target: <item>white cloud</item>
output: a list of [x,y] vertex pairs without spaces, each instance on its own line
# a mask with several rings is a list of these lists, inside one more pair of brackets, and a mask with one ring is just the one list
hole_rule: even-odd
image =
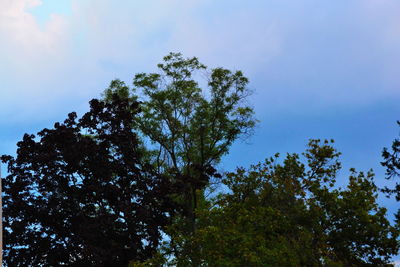
[[42,2],[38,0],[0,0],[0,35],[1,45],[0,56],[2,60],[0,63],[1,74],[0,79],[0,97],[3,103],[0,112],[4,114],[8,113],[18,117],[22,114],[31,114],[33,109],[38,110],[39,106],[45,102],[46,96],[51,100],[55,96],[53,88],[46,88],[55,73],[62,65],[66,55],[66,51],[68,44],[68,24],[65,18],[56,14],[52,14],[49,21],[41,28],[37,22],[36,18],[28,10],[32,8],[39,8]]
[[46,25],[44,30],[40,28],[34,16],[28,12],[30,8],[38,7],[43,3],[38,0],[0,0],[0,37],[2,41],[2,55],[13,59],[8,62],[12,64],[19,62],[22,58],[26,60],[39,60],[43,62],[43,56],[57,56],[65,45],[66,20],[60,16],[53,13],[50,20]]

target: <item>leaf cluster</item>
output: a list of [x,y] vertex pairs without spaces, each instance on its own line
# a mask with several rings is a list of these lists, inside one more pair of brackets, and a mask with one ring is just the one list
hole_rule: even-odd
[[[385,161],[381,162],[382,166],[386,168],[386,179],[391,180],[396,178],[400,178],[400,139],[395,138],[392,144],[391,149],[385,148],[383,149],[382,156]],[[395,195],[396,200],[400,202],[400,183],[396,180],[394,188],[385,187],[381,190],[389,197],[392,195]],[[396,214],[396,218],[398,225],[400,222],[400,208]],[[397,121],[397,123],[400,127],[400,121]]]
[[160,243],[162,227],[168,223],[168,214],[173,212],[174,204],[169,201],[168,195],[171,190],[168,180],[159,175],[145,158],[137,136],[134,130],[135,118],[140,110],[137,102],[130,102],[114,94],[110,103],[94,100],[90,101],[90,110],[78,121],[76,113],[70,113],[64,123],[56,123],[53,129],[45,129],[39,132],[37,136],[26,134],[18,146],[17,157],[2,156],[2,161],[8,164],[8,175],[3,181],[4,238],[5,237],[4,257],[7,266],[126,266],[130,260],[144,260],[152,256]]
[[137,126],[143,138],[149,140],[154,146],[154,161],[163,169],[173,168],[184,174],[190,174],[190,168],[192,164],[203,166],[216,164],[238,137],[250,134],[256,122],[253,116],[253,109],[244,102],[250,92],[247,86],[248,80],[241,71],[232,71],[222,68],[216,68],[209,71],[196,57],[190,58],[185,58],[179,53],[171,53],[164,58],[164,62],[158,65],[160,73],[140,73],[135,75],[131,89],[124,83],[118,80],[112,82],[110,86],[105,92],[105,99],[109,99],[109,95],[116,92],[126,97],[129,91],[129,99],[140,99],[143,116],[137,118]]
[[[373,181],[373,172],[364,173],[351,170],[348,186],[344,189],[335,187],[336,174],[340,169],[339,154],[327,141],[311,140],[307,150],[303,155],[304,161],[296,154],[288,154],[281,164],[278,155],[248,169],[240,168],[224,177],[223,182],[229,190],[210,201],[207,208],[197,210],[198,220],[198,229],[194,235],[182,239],[182,245],[191,246],[199,266],[389,266],[391,256],[396,255],[399,248],[397,241],[399,231],[386,219],[386,209],[381,207],[377,203],[378,190]],[[193,266],[193,255],[183,255],[172,260],[172,265],[185,266]]]

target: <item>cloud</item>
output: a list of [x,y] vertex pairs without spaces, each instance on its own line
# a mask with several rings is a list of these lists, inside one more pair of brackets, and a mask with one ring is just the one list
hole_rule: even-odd
[[224,5],[215,5],[215,2],[201,5],[177,16],[173,24],[168,46],[172,49],[176,47],[190,55],[197,55],[213,65],[237,68],[244,68],[248,71],[255,71],[264,65],[268,64],[270,60],[280,54],[280,44],[282,36],[280,36],[279,26],[273,18],[265,16],[265,13],[249,5],[237,7],[233,0],[231,8],[225,8]]
[[0,0],[0,35],[1,45],[0,56],[2,60],[0,63],[0,97],[3,103],[0,109],[0,112],[4,114],[11,114],[16,116],[24,110],[38,109],[36,100],[45,99],[48,95],[51,99],[51,94],[46,86],[56,70],[60,67],[65,59],[66,51],[68,44],[68,38],[67,33],[68,25],[65,18],[53,13],[43,29],[39,26],[35,17],[29,13],[30,9],[39,7],[43,2],[36,0]]
[[213,64],[222,65],[242,65],[248,67],[255,68],[265,63],[272,57],[279,53],[279,35],[278,28],[274,21],[264,17],[264,13],[253,7],[241,8],[237,3],[231,9],[225,9],[224,5],[216,5],[214,1],[187,1],[177,0],[173,1],[153,0],[140,3],[125,2],[119,6],[110,1],[103,0],[95,1],[91,0],[82,2],[75,0],[73,4],[75,30],[82,32],[85,40],[83,49],[87,49],[90,56],[102,62],[126,67],[130,61],[135,61],[139,65],[148,65],[144,62],[157,63],[161,57],[171,51],[180,51],[189,56],[195,55]]
[[282,0],[278,6],[277,0],[264,9],[266,17],[276,17],[277,31],[280,35],[280,54],[267,64],[263,68],[256,78],[258,88],[256,101],[258,106],[262,107],[261,113],[281,112],[312,113],[323,110],[349,108],[355,109],[400,97],[400,75],[397,63],[400,58],[400,44],[396,35],[393,31],[400,28],[399,20],[397,15],[400,10],[399,4],[394,1],[370,1],[366,3],[362,1],[316,1],[312,0],[297,2]]
[[2,41],[2,56],[9,59],[8,64],[16,64],[20,67],[19,63],[24,59],[28,62],[32,61],[39,61],[43,62],[43,56],[49,57],[59,55],[61,50],[65,46],[66,38],[65,40],[66,23],[65,19],[53,13],[50,20],[46,25],[45,30],[40,28],[35,17],[27,11],[30,9],[39,6],[43,3],[38,0],[0,0],[0,37]]
[[44,108],[53,108],[61,112],[81,106],[91,97],[97,97],[112,78],[121,78],[129,82],[135,72],[152,71],[162,57],[171,51],[180,51],[189,56],[197,56],[208,65],[242,69],[250,78],[257,93],[255,101],[262,109],[268,107],[279,110],[300,108],[305,111],[339,105],[366,105],[384,98],[399,97],[400,75],[397,63],[399,59],[400,31],[398,13],[400,5],[392,0],[377,0],[322,2],[314,0],[307,0],[300,3],[286,0],[254,1],[245,4],[241,1],[151,0],[143,2],[131,1],[89,0],[71,0],[72,10],[68,16],[53,13],[43,27],[29,10],[41,8],[46,2],[31,0],[0,0],[0,37],[2,44],[0,70],[0,97],[7,104],[0,107],[2,113],[10,111],[15,117],[23,118],[42,113]]

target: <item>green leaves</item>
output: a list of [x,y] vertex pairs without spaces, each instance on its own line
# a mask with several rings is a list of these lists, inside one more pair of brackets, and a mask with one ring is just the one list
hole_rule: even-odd
[[[128,99],[140,99],[141,116],[135,119],[135,128],[140,134],[142,143],[148,148],[148,156],[156,167],[159,173],[164,175],[181,191],[173,196],[173,200],[182,207],[182,211],[175,215],[176,225],[168,228],[167,233],[171,237],[170,248],[175,258],[183,259],[185,255],[191,255],[183,265],[189,262],[193,265],[197,265],[196,257],[191,252],[196,248],[188,245],[186,239],[196,232],[198,223],[197,214],[198,209],[207,205],[203,191],[209,186],[211,178],[219,178],[214,168],[224,154],[228,153],[230,146],[240,137],[245,137],[251,134],[256,122],[252,108],[245,103],[246,98],[251,94],[247,87],[248,80],[241,71],[232,71],[222,68],[209,69],[196,58],[185,58],[179,53],[171,53],[164,58],[162,63],[158,64],[159,73],[140,73],[135,75]],[[126,85],[118,81],[114,81],[105,93],[106,101],[108,94],[113,92],[126,97]]]
[[[142,73],[136,74],[133,80],[134,88],[130,89],[130,97],[134,97],[136,91],[141,98],[142,117],[138,118],[138,129],[141,133],[144,140],[148,139],[154,146],[153,160],[159,165],[160,170],[171,168],[178,170],[183,174],[189,174],[191,165],[215,165],[239,136],[250,134],[256,122],[252,108],[246,105],[243,101],[251,94],[247,88],[248,80],[240,71],[233,72],[222,68],[217,68],[207,72],[207,67],[200,63],[197,58],[185,58],[179,53],[171,53],[164,58],[164,62],[158,65],[160,73]],[[126,85],[118,81],[114,81],[105,93],[107,100],[107,94],[114,92],[126,96]],[[198,79],[204,76],[204,80]]]
[[[92,100],[90,111],[77,121],[77,115],[72,112],[64,123],[56,123],[53,129],[43,129],[37,136],[25,135],[19,146],[17,159],[3,155],[2,160],[8,164],[10,174],[4,181],[5,236],[7,240],[5,252],[9,265],[55,265],[59,264],[81,266],[242,266],[390,266],[390,256],[397,255],[399,230],[386,219],[386,209],[377,204],[378,191],[372,171],[366,173],[350,170],[348,185],[343,189],[335,186],[337,174],[341,168],[340,154],[332,145],[334,140],[311,140],[303,154],[288,154],[283,159],[277,154],[256,165],[222,175],[217,173],[216,166],[236,139],[250,135],[257,122],[252,108],[245,102],[249,95],[248,80],[241,71],[233,71],[222,68],[207,69],[196,57],[186,59],[179,53],[171,53],[162,60],[157,73],[139,73],[134,76],[132,87],[119,80],[113,80],[104,93],[104,101]],[[391,150],[385,149],[383,155],[388,177],[396,177],[399,169],[399,141],[395,140]],[[222,190],[210,197],[205,194],[213,183],[223,185]],[[385,191],[391,193],[400,191],[398,187]]]
[[[373,181],[373,173],[358,173],[351,169],[347,189],[334,188],[336,173],[340,169],[339,154],[327,141],[311,140],[302,160],[297,154],[288,154],[281,164],[278,155],[248,169],[238,168],[235,172],[226,174],[222,181],[228,188],[227,192],[220,193],[210,204],[208,209],[197,210],[198,226],[197,231],[185,239],[186,245],[197,249],[193,252],[202,266],[377,266],[389,266],[391,255],[396,255],[399,248],[397,241],[399,233],[389,222],[386,217],[386,210],[377,204],[377,188]],[[192,255],[182,255],[174,263],[191,262]]]

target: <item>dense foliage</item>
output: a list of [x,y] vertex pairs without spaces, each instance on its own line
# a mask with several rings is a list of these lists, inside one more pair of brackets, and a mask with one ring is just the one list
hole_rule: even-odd
[[[35,136],[26,134],[18,146],[16,157],[2,155],[1,160],[8,165],[8,175],[3,180],[4,226],[4,258],[6,266],[291,266],[390,266],[392,256],[399,252],[399,227],[390,223],[387,218],[386,209],[377,204],[378,191],[372,172],[364,173],[351,169],[346,189],[336,186],[336,178],[341,168],[339,154],[329,141],[311,140],[307,150],[302,155],[289,154],[282,161],[278,154],[251,168],[238,168],[235,172],[219,174],[216,169],[221,157],[227,153],[234,141],[251,133],[256,123],[252,108],[245,102],[249,92],[247,79],[241,72],[218,68],[210,70],[195,58],[183,58],[181,54],[170,53],[159,66],[159,73],[139,73],[133,78],[133,88],[116,79],[104,93],[104,99],[90,101],[90,110],[79,119],[71,112],[63,123],[56,123],[52,129],[44,129]],[[383,155],[388,179],[400,175],[400,141],[396,139],[390,149],[385,149]],[[213,193],[213,197],[205,197],[213,184],[221,185],[222,190]],[[385,192],[400,197],[400,184],[393,188],[385,188]]]
[[181,242],[193,248],[188,254],[172,259],[169,263],[173,266],[193,266],[193,257],[200,266],[390,266],[391,256],[396,255],[399,247],[397,242],[398,232],[386,218],[386,209],[377,205],[377,196],[378,190],[373,181],[373,174],[351,171],[347,188],[343,189],[335,187],[335,179],[341,165],[338,159],[339,153],[327,142],[321,144],[318,140],[312,140],[307,151],[303,154],[306,162],[301,161],[298,154],[289,154],[281,164],[278,155],[248,169],[238,168],[236,172],[227,174],[223,180],[228,190],[209,202],[209,206],[198,210],[198,228],[195,234],[188,237],[176,232]]
[[5,239],[4,258],[7,266],[125,266],[132,260],[142,261],[152,256],[160,241],[160,228],[167,223],[167,212],[172,210],[173,205],[167,201],[167,195],[170,189],[166,180],[156,173],[148,162],[144,161],[137,137],[132,128],[139,111],[137,102],[131,103],[114,95],[109,104],[94,99],[90,103],[90,111],[77,121],[75,113],[70,113],[64,123],[56,123],[53,129],[44,129],[36,135],[25,135],[22,141],[18,143],[17,157],[2,156],[2,161],[8,163],[8,175],[3,181],[4,235]]

